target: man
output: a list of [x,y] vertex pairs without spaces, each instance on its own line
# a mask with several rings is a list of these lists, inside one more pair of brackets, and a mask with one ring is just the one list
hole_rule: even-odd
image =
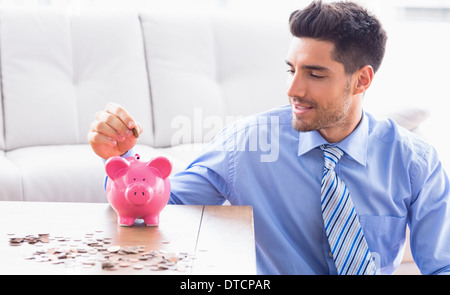
[[[410,227],[412,252],[416,263],[424,275],[450,272],[450,235],[449,180],[433,148],[416,136],[399,127],[391,120],[378,121],[362,110],[363,97],[382,61],[386,42],[386,35],[378,20],[361,7],[349,1],[327,4],[317,0],[304,9],[296,11],[290,15],[290,28],[293,36],[286,60],[288,71],[287,93],[290,105],[242,120],[224,129],[186,170],[172,177],[171,204],[222,204],[226,199],[233,205],[253,205],[258,269],[259,274],[392,274],[401,261],[405,239],[406,225]],[[110,103],[104,112],[99,112],[88,136],[92,147],[97,154],[105,159],[113,155],[130,155],[136,140],[129,130],[137,125],[129,114],[119,106]],[[264,151],[247,148],[257,136],[263,135],[278,144],[277,158],[263,162]]]

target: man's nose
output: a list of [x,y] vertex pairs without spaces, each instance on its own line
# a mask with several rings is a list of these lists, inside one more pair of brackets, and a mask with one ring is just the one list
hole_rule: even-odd
[[287,80],[287,93],[288,97],[305,97],[306,95],[306,86],[304,82],[301,78],[300,75],[292,75],[294,76],[289,76]]

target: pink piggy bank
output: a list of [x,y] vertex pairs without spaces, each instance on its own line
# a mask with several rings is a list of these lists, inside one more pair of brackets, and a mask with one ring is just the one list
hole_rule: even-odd
[[105,168],[108,178],[106,189],[107,197],[110,204],[118,215],[118,224],[125,226],[131,226],[137,218],[142,219],[147,226],[157,226],[159,223],[159,215],[168,202],[170,195],[170,183],[168,177],[172,170],[172,164],[166,157],[157,157],[147,162],[141,161],[138,154],[134,157],[123,158],[118,156],[112,157],[105,163]]

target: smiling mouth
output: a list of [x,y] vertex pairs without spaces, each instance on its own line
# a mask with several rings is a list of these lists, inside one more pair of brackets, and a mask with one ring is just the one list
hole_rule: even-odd
[[313,108],[314,107],[310,107],[298,105],[293,104],[292,106],[292,110],[294,114],[299,115],[303,115],[312,110]]
[[292,113],[298,117],[306,115],[314,110],[317,106],[316,102],[313,100],[309,99],[305,97],[299,97],[295,96],[293,97],[289,97],[289,100],[291,105]]
[[299,110],[311,109],[313,107],[306,107],[295,105],[294,107]]

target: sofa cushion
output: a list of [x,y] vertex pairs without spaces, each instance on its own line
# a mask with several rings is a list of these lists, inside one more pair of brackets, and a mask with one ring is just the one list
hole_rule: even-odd
[[0,36],[3,94],[4,100],[6,149],[11,149],[23,146],[46,144],[75,143],[77,134],[76,97],[75,90],[72,85],[72,54],[70,36],[70,23],[67,16],[48,12],[38,13],[29,11],[13,10],[6,10],[2,12]]
[[81,16],[70,16],[62,12],[42,10],[27,11],[17,10],[7,10],[2,12],[0,42],[1,49],[6,138],[6,146],[7,150],[28,146],[43,145],[87,143],[86,134],[97,110],[104,109],[107,102],[112,101],[122,104],[131,112],[147,131],[140,139],[149,145],[152,141],[152,122],[150,106],[149,89],[140,24],[138,14],[88,14]]
[[19,168],[6,157],[4,152],[0,150],[0,201],[23,201],[22,180],[21,174]]
[[405,107],[401,110],[388,112],[390,113],[387,116],[391,118],[395,121],[401,126],[411,131],[416,130],[422,122],[428,118],[430,114],[426,109],[413,107]]
[[22,173],[23,193],[23,201],[55,201],[78,202],[107,202],[106,196],[103,186],[103,180],[105,175],[103,162],[93,153],[89,145],[85,144],[81,145],[67,145],[49,146],[29,147],[17,149],[7,153],[7,157],[17,168]]
[[141,18],[150,80],[153,115],[156,123],[154,147],[164,147],[182,143],[199,142],[204,141],[204,133],[203,118],[210,117],[224,119],[224,110],[219,87],[216,80],[216,64],[214,52],[214,40],[213,29],[209,18],[205,16],[195,16],[186,14],[142,13]]

